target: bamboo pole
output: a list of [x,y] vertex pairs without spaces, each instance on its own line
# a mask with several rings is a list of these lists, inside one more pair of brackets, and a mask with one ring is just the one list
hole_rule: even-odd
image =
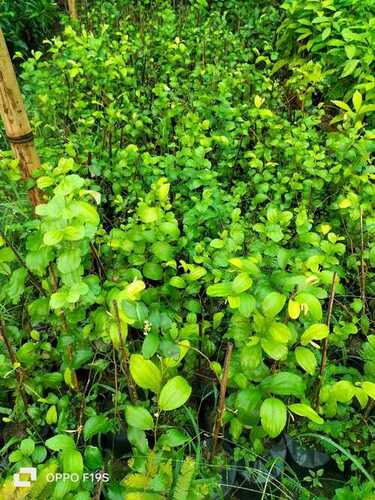
[[68,0],[68,8],[71,19],[74,21],[78,20],[78,16],[76,4],[76,0]]
[[[23,100],[2,30],[0,28],[0,110],[2,119],[5,127],[6,135],[11,145],[14,155],[19,161],[23,178],[28,179],[32,177],[32,172],[36,169],[40,167],[40,161],[34,144],[32,131],[25,108]],[[37,188],[32,188],[29,193],[29,196],[33,206],[41,203],[41,197]]]

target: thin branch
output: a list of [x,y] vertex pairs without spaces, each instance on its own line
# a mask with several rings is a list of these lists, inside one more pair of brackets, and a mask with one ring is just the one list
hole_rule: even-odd
[[112,304],[113,304],[115,315],[120,342],[120,351],[122,355],[123,364],[121,363],[123,370],[129,390],[130,399],[134,402],[138,400],[138,398],[135,386],[130,373],[129,364],[129,354],[126,347],[123,336],[122,331],[121,318],[120,320],[118,305],[116,300],[113,300]]
[[220,430],[222,427],[222,421],[225,409],[225,400],[228,381],[229,371],[230,366],[233,347],[233,343],[228,343],[225,357],[223,375],[220,384],[219,406],[218,407],[214,429],[213,434],[213,439],[212,448],[210,456],[210,460],[212,461],[216,454],[218,439]]
[[23,383],[24,376],[22,368],[19,365],[17,368],[17,359],[14,353],[12,346],[8,337],[6,331],[5,325],[2,319],[0,319],[0,338],[4,343],[8,352],[9,358],[11,362],[12,366],[15,370],[16,377],[18,389],[22,399],[25,407],[25,411],[29,410],[28,409],[28,403]]
[[36,290],[41,294],[46,296],[46,292],[43,289],[37,277],[31,272],[26,263],[19,253],[18,252],[18,251],[13,244],[6,236],[1,230],[0,232],[0,237],[4,240],[6,244],[13,252],[17,259],[23,267],[27,270],[29,277],[30,281]]
[[316,407],[320,406],[319,405],[319,396],[320,388],[326,367],[327,363],[327,357],[329,338],[329,331],[331,324],[332,314],[335,295],[337,282],[337,273],[334,271],[331,287],[328,306],[326,324],[328,328],[328,332],[327,337],[323,340],[322,356],[320,369],[318,382],[316,390]]

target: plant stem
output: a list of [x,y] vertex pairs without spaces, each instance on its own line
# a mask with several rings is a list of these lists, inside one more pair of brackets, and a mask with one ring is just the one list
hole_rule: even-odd
[[25,411],[29,410],[28,409],[28,404],[25,391],[24,389],[23,382],[24,377],[22,368],[20,367],[15,368],[16,364],[17,364],[17,360],[12,347],[9,339],[7,335],[5,325],[2,319],[0,319],[0,338],[4,343],[8,352],[9,358],[11,362],[12,366],[15,370],[16,377],[18,389],[22,399],[25,407]]
[[319,394],[321,385],[324,375],[327,363],[327,357],[329,338],[329,331],[331,323],[333,307],[334,299],[336,290],[337,280],[337,273],[334,271],[331,287],[328,306],[326,324],[328,328],[328,332],[327,336],[323,341],[322,356],[319,377],[316,390],[315,406],[318,407],[319,405]]
[[20,263],[27,271],[31,282],[34,287],[40,294],[45,295],[46,295],[46,293],[43,289],[38,279],[28,268],[26,263],[17,250],[13,244],[6,236],[1,230],[0,232],[0,236],[5,242],[8,247],[11,248],[17,259]]
[[364,241],[363,218],[363,209],[361,206],[360,215],[360,224],[361,244],[361,248],[360,253],[361,261],[360,284],[361,299],[363,304],[363,311],[365,311],[366,307],[366,273],[364,257]]
[[224,366],[223,375],[220,384],[220,391],[219,402],[213,434],[213,439],[212,448],[210,456],[210,460],[212,461],[216,454],[218,439],[220,430],[222,427],[222,419],[224,414],[225,408],[225,400],[228,381],[229,371],[233,347],[233,343],[228,343],[224,362]]
[[129,390],[129,394],[132,402],[138,401],[138,397],[135,386],[132,379],[130,372],[129,365],[129,354],[125,345],[122,333],[122,328],[117,301],[113,300],[113,304],[117,326],[120,342],[120,350],[122,354],[123,364],[123,370]]

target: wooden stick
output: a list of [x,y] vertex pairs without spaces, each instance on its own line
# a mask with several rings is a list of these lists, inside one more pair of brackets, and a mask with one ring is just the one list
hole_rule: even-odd
[[[32,131],[25,108],[23,100],[2,30],[0,28],[0,110],[2,119],[5,127],[6,135],[11,144],[12,149],[15,156],[19,161],[23,179],[30,179],[34,170],[40,167],[40,161],[34,144]],[[37,188],[32,188],[29,193],[30,199],[34,207],[41,202],[41,195]]]
[[[329,337],[329,331],[327,336],[323,342],[322,356],[319,377],[316,392],[316,401],[315,406],[318,407],[319,405],[319,394],[320,388],[326,367],[327,361],[327,356]],[[328,306],[326,323],[328,330],[330,329],[333,307],[334,299],[336,290],[337,280],[337,273],[334,271],[331,287]]]
[[222,421],[225,409],[225,400],[228,381],[229,371],[232,353],[233,347],[233,343],[228,343],[225,357],[223,375],[220,384],[220,389],[219,404],[215,424],[213,434],[213,441],[212,448],[210,456],[210,461],[214,458],[216,454],[219,433],[222,426]]
[[120,343],[120,351],[122,354],[122,360],[121,367],[123,364],[123,370],[128,387],[129,391],[130,398],[133,403],[137,401],[138,397],[136,389],[132,378],[130,373],[129,362],[129,354],[126,347],[122,333],[121,319],[120,319],[117,301],[113,300],[112,304],[113,304],[119,337]]
[[366,269],[364,257],[364,239],[363,216],[363,209],[361,206],[360,213],[360,223],[361,245],[361,249],[360,253],[361,259],[360,284],[360,289],[362,304],[362,309],[364,313],[366,310]]
[[68,0],[68,8],[70,16],[73,21],[77,21],[78,20],[78,16],[76,4],[76,0]]

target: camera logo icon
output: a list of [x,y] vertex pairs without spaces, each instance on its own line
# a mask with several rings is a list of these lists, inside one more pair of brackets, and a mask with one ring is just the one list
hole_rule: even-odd
[[[32,483],[32,482],[36,481],[37,477],[37,469],[33,467],[22,467],[24,468],[20,468],[19,472],[14,474],[13,477],[14,486],[19,487],[30,487]],[[29,480],[21,480],[21,475],[26,476],[24,475],[29,475]]]

